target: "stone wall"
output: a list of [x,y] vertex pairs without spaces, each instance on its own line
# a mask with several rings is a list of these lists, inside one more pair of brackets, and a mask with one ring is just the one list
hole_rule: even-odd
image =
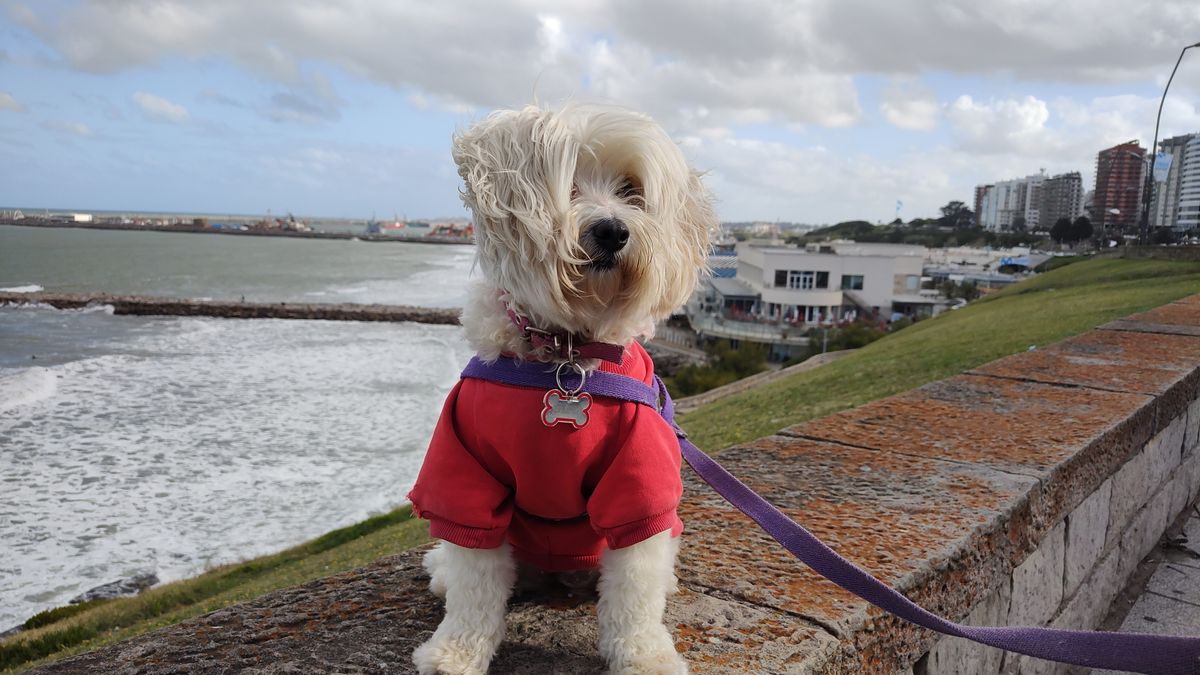
[[409,322],[458,325],[461,310],[454,308],[433,308],[393,305],[310,303],[271,303],[201,300],[182,298],[116,295],[99,293],[60,293],[48,292],[26,293],[0,292],[0,306],[7,304],[44,304],[60,309],[77,309],[93,306],[112,306],[115,314],[126,315],[199,316],[230,318],[268,318],[318,320]]
[[[1033,623],[1075,628],[1094,627],[1130,573],[1176,514],[1196,497],[1200,471],[1196,450],[1200,421],[1200,296],[1193,296],[1047,347],[1022,353],[902,394],[796,426],[720,453],[723,465],[835,548],[934,613],[979,624]],[[687,471],[681,510],[686,526],[678,567],[681,591],[668,603],[667,622],[695,673],[1026,673],[1058,670],[1049,664],[938,636],[884,614],[799,564]],[[417,549],[375,563],[365,568],[280,592],[45,668],[45,672],[387,672],[412,673],[409,656],[441,620],[440,603],[427,591]],[[598,673],[594,602],[562,593],[520,591],[511,602],[508,636],[493,665],[493,673]]]

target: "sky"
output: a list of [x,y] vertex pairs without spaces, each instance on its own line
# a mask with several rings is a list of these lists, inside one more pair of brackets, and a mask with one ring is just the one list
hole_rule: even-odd
[[[1200,41],[1200,2],[1185,0],[757,0],[718,2],[714,0],[469,0],[454,2],[391,0],[0,0],[0,205],[28,207],[361,217],[445,218],[466,216],[449,150],[452,135],[494,109],[582,100],[615,103],[647,112],[660,122],[707,181],[723,220],[817,223],[935,216],[950,199],[973,203],[974,185],[1037,173],[1079,171],[1090,190],[1097,150],[1135,138],[1149,147],[1161,93],[1181,48]],[[1163,108],[1161,137],[1200,130],[1200,52],[1186,54]]]

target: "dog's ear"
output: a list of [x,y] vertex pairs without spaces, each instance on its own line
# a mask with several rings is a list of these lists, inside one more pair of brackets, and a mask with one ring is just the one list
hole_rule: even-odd
[[578,146],[572,134],[549,112],[528,105],[525,109],[497,111],[467,130],[457,133],[453,140],[452,154],[464,183],[462,198],[475,217],[477,239],[485,258],[494,246],[521,255],[543,257],[554,239],[554,212],[567,209]]
[[498,184],[495,178],[503,172],[513,168],[503,166],[501,161],[509,155],[502,150],[514,141],[503,119],[512,115],[512,111],[498,111],[485,120],[463,131],[458,132],[453,136],[452,155],[464,184],[460,192],[463,201],[476,217],[478,226],[485,227],[488,223],[507,217],[507,210],[502,207],[508,202],[505,186],[507,181]]
[[683,277],[672,285],[678,296],[667,300],[671,311],[685,303],[690,296],[700,275],[709,273],[708,260],[712,238],[719,229],[719,222],[713,204],[712,196],[702,182],[700,172],[689,171],[687,187],[679,217],[678,230],[679,263],[675,271]]

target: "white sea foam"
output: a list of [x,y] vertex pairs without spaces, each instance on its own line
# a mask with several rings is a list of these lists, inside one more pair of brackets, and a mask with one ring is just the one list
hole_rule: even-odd
[[0,382],[0,391],[22,391],[22,403],[0,414],[0,542],[0,626],[11,625],[103,582],[150,570],[166,581],[193,575],[208,567],[282,549],[401,503],[414,480],[441,403],[469,355],[458,327],[313,321],[116,317],[63,312],[43,317],[88,350],[88,357],[45,368],[22,369],[15,379]]
[[32,367],[12,373],[6,374],[0,370],[0,412],[23,406],[27,406],[53,397],[57,388],[57,379],[55,375],[50,369],[38,367]]
[[37,285],[23,285],[21,286],[17,286],[4,288],[0,288],[0,292],[19,293],[32,293],[44,291],[44,287]]

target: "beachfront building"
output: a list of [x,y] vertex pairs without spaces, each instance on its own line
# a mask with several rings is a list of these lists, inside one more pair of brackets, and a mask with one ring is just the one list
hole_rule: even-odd
[[846,242],[812,244],[804,248],[743,242],[737,246],[737,269],[734,278],[709,278],[687,309],[694,330],[703,338],[743,340],[771,345],[772,358],[786,358],[806,347],[808,329],[862,318],[883,321],[902,315],[920,317],[933,315],[940,299],[936,291],[921,291],[921,279],[926,249],[920,246]]

